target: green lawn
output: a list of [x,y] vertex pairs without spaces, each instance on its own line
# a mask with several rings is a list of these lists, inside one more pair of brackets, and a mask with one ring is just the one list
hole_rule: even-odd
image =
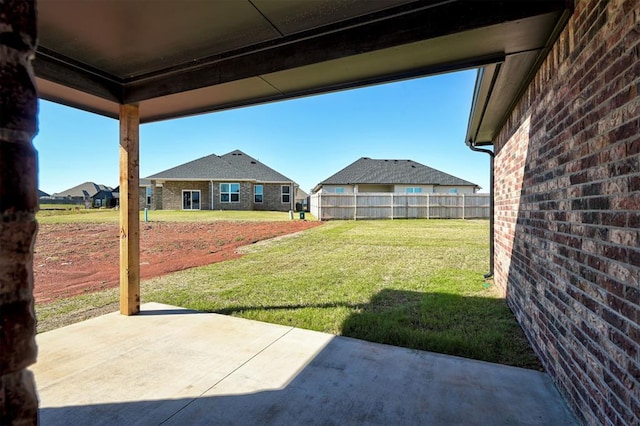
[[[231,221],[285,221],[290,220],[288,212],[260,211],[178,211],[163,210],[159,211],[148,211],[148,220],[152,222],[168,221],[177,222],[200,222],[226,220]],[[119,211],[114,209],[70,209],[66,210],[40,210],[37,215],[38,223],[98,223],[111,222],[115,223],[119,221]],[[312,216],[306,213],[306,220],[316,220]],[[144,212],[140,211],[140,220],[144,222]],[[297,214],[293,217],[298,218]]]
[[[243,258],[179,272],[142,283],[142,302],[155,301],[205,311],[310,329],[395,345],[438,352],[528,368],[540,369],[540,365],[505,302],[481,276],[488,270],[488,222],[453,220],[382,220],[378,221],[335,221],[288,238],[247,246]],[[40,319],[67,317],[80,319],[105,306],[115,309],[116,291],[100,293],[37,308]]]

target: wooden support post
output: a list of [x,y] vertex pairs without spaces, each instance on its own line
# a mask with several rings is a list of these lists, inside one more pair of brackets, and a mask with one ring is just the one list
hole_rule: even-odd
[[139,223],[139,109],[137,105],[120,105],[120,112],[120,313],[124,315],[133,315],[140,312],[140,246]]

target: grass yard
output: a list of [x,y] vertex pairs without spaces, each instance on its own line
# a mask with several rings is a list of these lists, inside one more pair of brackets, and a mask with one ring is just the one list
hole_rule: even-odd
[[58,211],[58,213],[63,211],[76,210],[84,209],[84,206],[79,205],[75,204],[55,204],[39,203],[39,209],[42,211]]
[[[244,248],[246,255],[238,259],[186,270],[142,282],[142,302],[155,301],[194,309],[315,330],[383,343],[437,352],[534,369],[542,368],[505,302],[481,276],[488,270],[488,221],[434,220],[382,220],[378,221],[335,221],[291,237],[259,243]],[[92,294],[37,307],[40,322],[62,317],[77,320],[108,310],[117,310],[117,291]]]
[[[160,210],[158,211],[148,211],[148,218],[150,222],[201,222],[225,220],[230,221],[286,221],[290,220],[288,212],[261,211],[212,211],[208,210],[194,211],[182,211]],[[114,209],[82,209],[48,210],[41,209],[37,215],[38,222],[47,224],[52,223],[117,223],[119,219],[119,211]],[[140,220],[144,222],[144,212],[140,211]],[[310,220],[316,220],[306,212],[305,217]],[[297,214],[293,217],[298,218]]]

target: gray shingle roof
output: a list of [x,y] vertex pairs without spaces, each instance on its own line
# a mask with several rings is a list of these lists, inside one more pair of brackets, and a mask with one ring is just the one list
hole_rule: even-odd
[[93,182],[86,182],[66,190],[59,193],[52,194],[53,197],[92,197],[102,191],[110,192],[113,191],[113,188],[100,184],[97,184]]
[[175,179],[184,180],[252,180],[262,182],[291,182],[292,180],[267,166],[239,150],[236,150],[220,156],[214,154],[197,159],[147,177],[144,179],[154,180],[158,179],[169,180]]
[[461,186],[478,186],[473,183],[421,164],[411,160],[395,160],[373,159],[363,157],[323,181],[318,185],[337,184],[411,184]]

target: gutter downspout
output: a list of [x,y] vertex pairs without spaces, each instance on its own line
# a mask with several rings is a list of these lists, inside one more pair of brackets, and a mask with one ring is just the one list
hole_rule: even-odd
[[495,154],[492,150],[477,148],[473,141],[469,140],[467,144],[472,151],[480,152],[488,154],[490,157],[490,242],[490,269],[488,273],[484,275],[485,279],[491,278],[494,274],[494,212],[495,208],[494,191],[494,160]]

